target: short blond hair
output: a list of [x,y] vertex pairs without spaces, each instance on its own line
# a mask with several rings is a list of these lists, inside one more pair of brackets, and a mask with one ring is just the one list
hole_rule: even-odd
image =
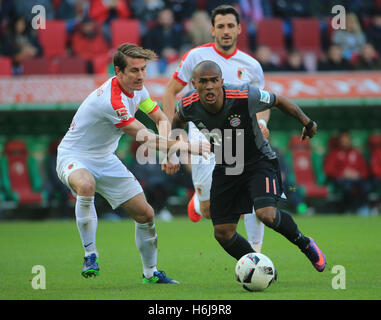
[[114,67],[118,67],[121,71],[123,71],[127,65],[127,62],[126,57],[135,58],[141,58],[146,60],[149,61],[157,60],[158,56],[157,55],[154,51],[147,49],[145,49],[135,44],[129,43],[124,43],[119,46],[113,57],[113,61]]

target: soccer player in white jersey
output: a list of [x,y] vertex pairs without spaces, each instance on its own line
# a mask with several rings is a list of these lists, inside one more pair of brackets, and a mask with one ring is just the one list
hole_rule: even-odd
[[[163,109],[168,118],[172,122],[176,97],[184,87],[191,83],[193,69],[199,63],[206,60],[211,60],[217,63],[222,71],[225,84],[251,84],[263,90],[264,82],[263,70],[257,60],[238,49],[236,45],[238,35],[241,31],[240,18],[235,8],[229,5],[222,5],[215,8],[211,15],[212,27],[211,32],[216,41],[192,49],[185,54],[173,76],[170,80],[163,96]],[[196,223],[203,216],[210,219],[210,190],[212,179],[212,172],[215,164],[213,153],[210,160],[208,164],[201,157],[195,156],[191,157],[192,179],[196,191],[188,206],[188,217]],[[244,218],[246,231],[249,242],[257,253],[261,251],[264,229],[263,223],[258,220],[253,209],[253,214],[246,214]],[[270,110],[256,114],[263,134],[266,139],[269,134],[266,124],[269,120]],[[188,136],[189,141],[197,141],[205,138],[191,121],[189,125]]]
[[[165,152],[171,148],[175,147],[181,151],[190,152],[192,147],[200,147],[181,141],[167,140],[167,133],[161,131],[169,130],[170,126],[168,120],[157,104],[151,100],[148,92],[143,85],[147,61],[156,59],[156,53],[129,43],[119,46],[114,56],[114,67],[116,75],[108,80],[86,98],[80,106],[75,115],[68,131],[58,147],[57,166],[57,173],[62,182],[68,186],[76,196],[75,214],[77,225],[85,252],[84,263],[82,273],[83,277],[95,276],[99,274],[98,260],[99,256],[96,246],[97,215],[94,203],[95,192],[99,193],[108,201],[112,208],[122,207],[135,221],[135,236],[136,244],[141,256],[143,267],[143,283],[179,283],[156,269],[157,259],[157,236],[155,228],[153,208],[147,203],[141,186],[134,176],[114,154],[123,133],[136,138],[138,134],[144,139],[145,146],[151,146]],[[138,108],[147,114],[158,126],[160,136],[153,134],[142,123],[135,119],[134,115]],[[201,145],[202,151],[191,151],[197,154],[207,153],[208,146]],[[164,126],[158,124],[164,120]]]

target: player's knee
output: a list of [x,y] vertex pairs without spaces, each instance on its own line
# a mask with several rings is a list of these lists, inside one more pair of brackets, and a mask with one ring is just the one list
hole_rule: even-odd
[[147,205],[140,215],[135,218],[135,221],[141,224],[153,222],[154,220],[154,211],[152,207],[147,203]]
[[201,212],[204,218],[209,219],[211,219],[210,215],[210,211],[209,207],[207,208],[203,208],[202,207]]
[[202,214],[204,218],[210,219],[210,201],[200,201],[200,208],[201,214]]
[[256,209],[255,211],[258,218],[261,221],[266,225],[268,226],[273,224],[276,216],[276,208],[274,207],[263,207],[265,208]]
[[216,225],[214,228],[214,236],[217,241],[222,244],[228,242],[234,235],[236,231],[231,229],[232,228],[227,228],[223,226],[219,225]]
[[93,196],[95,193],[95,181],[91,181],[90,179],[88,180],[84,180],[78,183],[76,187],[76,191],[78,195],[85,196]]

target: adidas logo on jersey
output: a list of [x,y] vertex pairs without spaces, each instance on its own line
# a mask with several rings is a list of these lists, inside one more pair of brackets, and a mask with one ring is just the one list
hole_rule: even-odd
[[203,129],[207,127],[201,122],[197,125],[199,127],[197,128]]

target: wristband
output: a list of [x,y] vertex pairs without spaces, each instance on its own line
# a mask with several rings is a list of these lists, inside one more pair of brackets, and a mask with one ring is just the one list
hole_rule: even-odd
[[265,120],[263,119],[259,119],[258,122],[258,124],[263,124],[267,129],[267,124]]
[[308,123],[308,124],[305,125],[306,130],[309,130],[307,131],[311,130],[314,125],[314,121],[312,120],[311,119]]

